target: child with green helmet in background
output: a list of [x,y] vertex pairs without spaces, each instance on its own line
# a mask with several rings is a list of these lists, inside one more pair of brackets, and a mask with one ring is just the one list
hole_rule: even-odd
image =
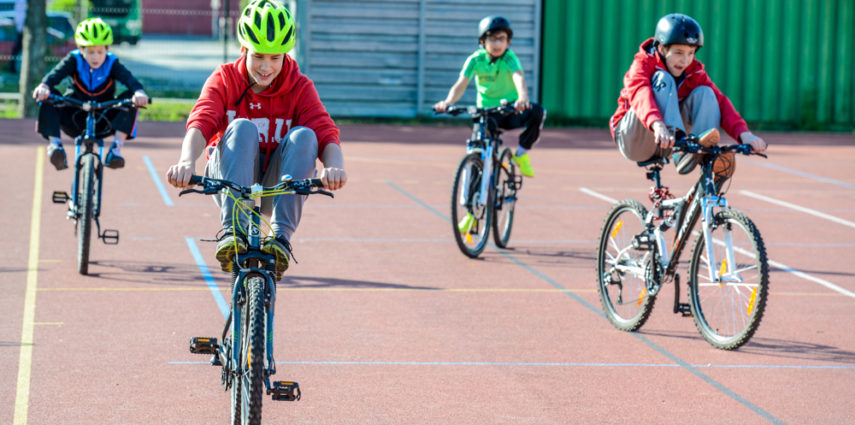
[[478,31],[480,48],[466,59],[457,81],[451,88],[446,98],[434,104],[434,111],[443,112],[461,98],[471,78],[475,77],[477,90],[477,106],[487,108],[498,106],[504,101],[514,102],[517,114],[491,117],[490,124],[505,129],[526,128],[519,136],[519,146],[513,158],[523,176],[534,177],[534,172],[527,153],[539,139],[546,112],[539,104],[530,101],[521,63],[513,51],[509,48],[513,34],[510,22],[502,16],[487,16],[480,21]]
[[[33,92],[34,99],[41,102],[36,131],[48,140],[47,157],[58,171],[67,168],[67,157],[60,138],[60,129],[73,138],[82,134],[86,127],[86,114],[72,108],[57,108],[44,100],[51,94],[60,94],[55,86],[67,78],[71,79],[71,85],[64,95],[81,100],[102,102],[107,100],[131,98],[138,108],[148,104],[149,99],[142,85],[108,48],[113,42],[112,28],[98,17],[81,21],[76,28],[75,39],[78,48],[67,55],[47,74]],[[116,169],[124,167],[125,161],[120,152],[124,141],[136,137],[137,107],[127,111],[112,109],[105,113],[106,120],[96,123],[96,134],[100,139],[115,132],[115,137],[105,158],[105,166]],[[116,82],[121,82],[128,89],[116,96]]]
[[[273,0],[253,0],[245,7],[238,21],[237,38],[241,45],[241,55],[235,62],[221,65],[208,78],[189,117],[179,160],[167,170],[166,180],[177,188],[187,187],[191,176],[196,174],[196,161],[204,152],[208,158],[203,173],[209,177],[228,180],[246,186],[257,183],[267,186],[276,185],[286,173],[296,179],[313,177],[316,162],[319,158],[323,167],[318,176],[329,190],[340,190],[347,182],[338,128],[322,104],[312,81],[299,71],[296,61],[287,54],[294,46],[296,39],[295,22],[288,8]],[[305,195],[281,195],[261,199],[262,213],[271,216],[271,226],[274,234],[262,241],[262,251],[276,257],[276,281],[280,279],[289,265],[291,248],[290,240],[300,221]],[[247,216],[241,215],[238,229],[232,226],[233,201],[223,194],[215,195],[223,228],[215,253],[223,271],[231,271],[235,253],[247,253],[247,242],[242,230],[246,228]]]

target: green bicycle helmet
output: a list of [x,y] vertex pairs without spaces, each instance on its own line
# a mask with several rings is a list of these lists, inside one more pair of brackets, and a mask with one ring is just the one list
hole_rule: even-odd
[[286,54],[294,47],[296,39],[295,28],[295,23],[291,13],[281,4],[272,0],[253,0],[244,9],[238,22],[237,35],[238,40],[242,46],[257,53],[268,54]]
[[105,45],[109,45],[113,44],[113,33],[111,27],[96,16],[95,18],[90,18],[80,22],[76,28],[75,35],[75,41],[78,46],[83,47]]

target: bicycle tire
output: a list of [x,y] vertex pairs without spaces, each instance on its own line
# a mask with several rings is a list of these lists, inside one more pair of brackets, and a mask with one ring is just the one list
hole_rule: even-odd
[[260,276],[251,276],[246,279],[247,304],[245,308],[246,312],[246,332],[243,332],[240,370],[242,370],[241,379],[241,413],[242,425],[261,425],[262,401],[264,381],[265,343],[266,316],[264,306],[264,278]]
[[[623,200],[613,205],[607,215],[601,230],[598,246],[596,271],[600,298],[606,318],[618,329],[625,331],[636,331],[647,321],[653,308],[656,297],[647,291],[648,265],[650,261],[650,255],[657,256],[655,249],[644,251],[632,248],[632,240],[647,229],[644,221],[647,211],[643,205],[633,200]],[[625,303],[625,298],[631,301]]]
[[[707,342],[719,349],[728,350],[737,349],[748,341],[756,332],[765,310],[768,294],[768,261],[763,240],[754,223],[745,215],[735,210],[726,209],[716,213],[713,219],[712,234],[718,234],[730,231],[730,242],[734,248],[731,260],[732,264],[728,264],[726,237],[714,237],[712,247],[715,257],[715,264],[710,265],[703,233],[696,240],[689,266],[689,290],[690,306],[696,327]],[[710,271],[715,278],[710,279]]]
[[507,248],[513,226],[513,222],[515,211],[516,197],[517,189],[511,189],[506,182],[514,182],[516,177],[516,164],[512,161],[513,154],[509,148],[504,148],[499,156],[499,160],[496,166],[496,177],[495,181],[496,195],[494,198],[493,231],[494,240],[496,245],[501,248]]
[[[472,200],[479,194],[483,175],[484,165],[479,152],[468,153],[463,157],[456,171],[451,196],[451,223],[456,243],[463,254],[471,258],[475,258],[482,253],[488,241],[492,216],[492,190],[488,191],[486,203],[482,206],[472,205]],[[473,218],[466,232],[460,232],[459,225],[467,213],[471,213]],[[468,195],[461,206],[461,185],[466,185],[465,193]]]
[[84,154],[80,162],[78,186],[78,213],[77,217],[78,233],[78,270],[81,275],[88,275],[88,270],[91,242],[92,225],[94,210],[95,184],[95,156],[91,154]]

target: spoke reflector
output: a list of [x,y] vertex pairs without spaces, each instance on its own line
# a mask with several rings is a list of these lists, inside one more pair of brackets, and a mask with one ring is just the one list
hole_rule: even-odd
[[637,302],[637,306],[639,306],[642,304],[647,292],[645,287],[642,291],[639,295]]
[[756,301],[756,295],[757,289],[756,287],[752,289],[752,291],[748,304],[748,308],[746,314],[750,316],[753,310],[754,305]]
[[471,243],[473,242],[471,233],[467,233],[466,236],[466,241],[467,243]]
[[612,232],[611,236],[612,238],[616,237],[617,233],[619,233],[623,223],[623,221],[618,221],[620,222],[616,223],[615,227]]
[[723,276],[726,273],[727,269],[727,260],[723,258],[719,272],[719,277]]

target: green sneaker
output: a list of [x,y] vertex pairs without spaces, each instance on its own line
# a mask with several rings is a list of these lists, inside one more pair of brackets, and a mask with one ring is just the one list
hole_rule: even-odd
[[532,166],[531,168],[530,158],[528,154],[518,155],[514,155],[512,159],[519,167],[520,172],[523,176],[528,177],[533,177],[535,176]]
[[236,253],[240,255],[247,253],[247,245],[242,235],[235,235],[232,230],[233,229],[225,228],[221,231],[222,235],[219,237],[215,256],[220,263],[222,271],[229,272],[233,271],[232,270]]
[[463,219],[460,220],[457,226],[461,234],[467,234],[470,230],[475,222],[474,217],[471,212],[466,214]]
[[276,276],[275,280],[278,282],[282,277],[285,271],[288,269],[292,250],[289,242],[283,238],[270,236],[265,239],[262,244],[262,252],[274,256],[276,260]]

